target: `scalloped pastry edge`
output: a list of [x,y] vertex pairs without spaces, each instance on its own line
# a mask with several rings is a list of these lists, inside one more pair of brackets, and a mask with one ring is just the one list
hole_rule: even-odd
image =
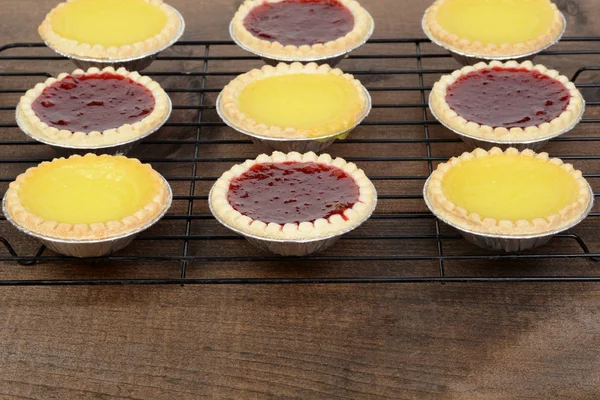
[[436,0],[425,12],[422,23],[426,35],[439,42],[450,49],[472,56],[479,57],[516,57],[538,51],[540,51],[558,39],[564,30],[564,20],[561,13],[555,4],[549,1],[550,6],[554,9],[554,19],[551,25],[546,32],[536,38],[525,42],[521,42],[513,44],[507,43],[492,43],[484,44],[478,41],[474,42],[465,38],[461,38],[457,35],[446,30],[437,22],[436,14],[438,9],[446,0]]
[[367,40],[374,28],[374,21],[370,14],[355,0],[337,0],[351,12],[354,18],[354,28],[345,35],[335,40],[320,44],[296,46],[292,45],[283,45],[276,41],[272,42],[261,39],[255,36],[245,28],[243,21],[252,9],[265,3],[277,3],[285,0],[246,0],[238,9],[232,20],[232,35],[241,43],[255,52],[263,56],[276,58],[297,59],[298,61],[336,55],[343,52],[350,51],[359,46]]
[[[366,95],[366,90],[362,84],[350,74],[345,73],[338,68],[332,68],[328,65],[318,65],[314,63],[303,64],[295,62],[290,64],[280,63],[275,67],[266,65],[259,69],[254,69],[235,78],[225,86],[221,93],[219,106],[226,121],[238,129],[266,138],[285,138],[316,139],[351,130],[359,123],[369,111]],[[266,78],[289,74],[331,74],[342,77],[352,83],[356,89],[357,97],[362,105],[361,109],[352,117],[325,128],[301,129],[287,126],[268,125],[255,120],[239,109],[237,102],[238,97],[248,84]]]
[[77,0],[68,0],[65,2],[60,3],[47,14],[44,20],[38,29],[41,38],[51,47],[70,56],[85,58],[89,58],[100,59],[110,61],[117,61],[151,54],[167,46],[179,36],[182,30],[184,23],[179,14],[175,12],[173,8],[165,3],[161,0],[144,0],[144,1],[161,9],[167,15],[167,22],[164,28],[157,34],[143,41],[125,45],[119,47],[115,46],[106,47],[100,44],[88,43],[82,43],[75,40],[62,37],[53,30],[51,20],[53,14],[59,9],[69,3]]
[[[163,177],[148,164],[142,164],[138,159],[121,156],[97,155],[89,153],[83,156],[75,155],[68,158],[58,158],[51,161],[43,162],[37,166],[28,169],[9,184],[9,188],[5,195],[6,212],[13,222],[26,230],[48,238],[66,240],[97,240],[106,239],[122,235],[142,228],[163,213],[171,200],[170,191],[166,188],[167,184]],[[27,210],[21,202],[19,195],[19,189],[24,182],[38,171],[59,163],[69,163],[70,159],[83,158],[120,158],[139,165],[139,167],[148,170],[148,178],[156,188],[156,195],[143,207],[135,213],[120,220],[116,220],[103,223],[81,224],[60,223],[56,221],[45,219]]]
[[[377,201],[377,193],[375,187],[362,170],[357,167],[354,163],[350,163],[341,158],[333,158],[328,154],[317,155],[313,152],[304,153],[292,152],[286,154],[276,151],[272,155],[262,154],[255,159],[234,166],[223,174],[215,183],[210,192],[210,200],[212,209],[215,216],[229,226],[239,231],[266,239],[277,240],[296,240],[317,239],[349,231],[357,227],[365,221],[375,209]],[[345,210],[343,214],[346,219],[337,214],[326,219],[320,218],[312,222],[288,223],[283,225],[275,223],[268,223],[258,220],[254,220],[240,213],[229,204],[227,197],[231,181],[246,172],[255,164],[286,161],[311,162],[338,167],[352,177],[359,188],[359,199],[352,207]]]
[[[455,71],[451,74],[442,76],[433,86],[430,96],[429,106],[437,118],[445,125],[463,134],[482,139],[498,142],[507,142],[514,143],[549,138],[573,128],[578,122],[584,108],[585,102],[580,92],[568,78],[555,70],[551,70],[540,64],[534,65],[530,60],[519,63],[515,61],[510,61],[503,63],[496,60],[489,63],[480,62],[472,66],[467,66]],[[494,67],[505,68],[523,68],[529,70],[535,70],[562,83],[569,90],[570,98],[567,108],[557,117],[550,121],[539,125],[523,128],[517,127],[509,129],[502,127],[493,127],[466,120],[450,107],[446,101],[447,88],[459,78],[477,70]]]
[[[171,110],[171,104],[167,94],[157,82],[146,76],[141,75],[136,71],[130,72],[122,68],[116,70],[112,67],[107,67],[101,70],[93,67],[85,71],[78,69],[69,74],[65,73],[59,74],[57,78],[48,78],[44,83],[39,83],[33,88],[27,91],[21,98],[16,110],[17,116],[27,133],[36,138],[59,146],[64,145],[92,149],[97,146],[116,145],[130,141],[162,126]],[[88,133],[71,131],[50,126],[41,120],[32,108],[32,104],[46,88],[70,76],[98,74],[106,72],[126,77],[150,90],[155,100],[155,105],[153,111],[142,119],[132,124],[126,124],[100,132],[94,131]]]
[[[579,170],[574,169],[572,164],[563,163],[560,158],[550,158],[546,152],[536,153],[529,149],[525,149],[521,152],[514,148],[509,148],[503,152],[498,146],[487,151],[480,148],[464,153],[460,156],[451,158],[448,162],[439,164],[437,168],[431,175],[425,187],[425,194],[431,205],[433,213],[442,219],[465,229],[484,234],[507,235],[541,234],[565,227],[582,216],[591,202],[589,185]],[[483,216],[476,213],[471,213],[449,200],[444,194],[441,185],[445,176],[450,169],[466,160],[501,154],[536,158],[558,166],[568,172],[579,185],[577,200],[566,206],[556,214],[529,220],[524,219],[515,221],[507,220],[499,220]]]

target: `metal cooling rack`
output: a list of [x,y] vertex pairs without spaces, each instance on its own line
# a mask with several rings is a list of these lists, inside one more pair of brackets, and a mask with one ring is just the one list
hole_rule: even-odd
[[[235,235],[217,225],[205,206],[208,189],[220,173],[234,164],[255,156],[262,150],[240,135],[234,133],[215,117],[214,100],[224,84],[238,74],[263,65],[258,59],[238,49],[229,41],[195,41],[179,42],[160,57],[145,73],[160,82],[173,99],[174,113],[164,129],[142,143],[138,152],[131,154],[153,164],[172,184],[177,204],[161,222],[138,237],[130,247],[112,256],[97,260],[78,260],[55,255],[11,227],[3,216],[0,221],[0,285],[193,284],[387,283],[412,282],[434,282],[599,281],[600,240],[595,239],[594,230],[600,213],[592,211],[583,229],[591,238],[583,239],[578,226],[571,232],[559,235],[540,250],[514,254],[494,253],[473,247],[423,209],[420,190],[427,176],[439,162],[466,150],[458,138],[448,133],[432,134],[440,125],[428,115],[426,100],[432,83],[441,75],[461,67],[426,39],[374,39],[338,66],[361,79],[373,95],[373,112],[347,140],[334,144],[332,153],[360,164],[376,163],[379,171],[395,171],[404,165],[421,166],[420,173],[368,174],[378,187],[380,206],[373,217],[363,227],[343,237],[331,250],[310,257],[284,258],[260,252]],[[75,69],[69,62],[46,49],[42,43],[15,43],[0,47],[0,183],[3,192],[8,183],[28,167],[53,157],[45,145],[24,139],[14,121],[14,109],[19,96],[36,82],[56,73]],[[557,50],[545,51],[538,60],[561,69],[563,62],[573,69],[572,78],[587,99],[587,110],[581,126],[600,123],[596,116],[600,101],[592,101],[600,91],[600,67],[577,62],[600,54],[600,37],[564,38]],[[600,176],[600,133],[595,134],[587,127],[584,135],[574,132],[552,142],[558,145],[551,154],[576,163],[595,187],[594,179]],[[418,154],[380,156],[381,146],[419,146]],[[377,110],[395,115],[410,109],[414,118],[378,119]],[[391,184],[414,185],[408,193],[401,191],[389,194]],[[412,84],[396,83],[390,76],[414,79]],[[345,155],[345,148],[360,146],[360,151]],[[572,149],[574,144],[580,146],[564,155],[560,149]],[[228,156],[218,154],[224,145]],[[196,250],[198,242],[207,254]],[[390,69],[390,59],[398,68]],[[69,274],[61,272],[69,264]],[[387,225],[384,233],[377,227]],[[380,102],[378,93],[386,94]],[[586,150],[582,156],[577,149]]]

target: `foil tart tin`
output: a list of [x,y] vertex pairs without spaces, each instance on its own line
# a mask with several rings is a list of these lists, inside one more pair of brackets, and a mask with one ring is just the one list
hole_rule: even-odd
[[258,135],[244,130],[238,127],[226,118],[221,108],[221,92],[216,101],[216,110],[219,116],[224,123],[235,130],[245,135],[249,136],[254,143],[268,149],[276,150],[284,152],[289,152],[294,151],[302,153],[312,151],[317,153],[327,148],[337,139],[342,140],[346,138],[350,133],[354,129],[368,116],[372,108],[372,100],[368,91],[363,87],[366,100],[366,105],[364,113],[359,119],[354,127],[348,130],[316,138],[272,138]]
[[482,62],[489,62],[495,60],[504,62],[505,61],[514,60],[520,63],[529,60],[533,60],[535,56],[559,42],[563,35],[566,29],[566,20],[563,14],[559,10],[563,23],[563,29],[556,39],[548,44],[544,47],[535,51],[511,56],[494,57],[492,56],[488,57],[472,54],[462,52],[452,49],[441,43],[434,38],[424,24],[425,18],[423,17],[421,26],[423,31],[428,38],[432,42],[448,51],[456,61],[463,65],[473,65]]
[[[544,147],[550,140],[556,138],[569,132],[577,126],[583,117],[585,110],[585,101],[582,97],[582,107],[579,116],[566,128],[552,135],[537,139],[531,140],[511,142],[507,141],[497,141],[481,138],[466,134],[449,126],[441,119],[437,115],[431,107],[428,108],[433,117],[441,123],[444,127],[458,135],[464,143],[468,145],[471,149],[481,148],[488,150],[494,147],[498,147],[505,151],[508,147],[513,147],[520,151],[527,149],[537,151]],[[431,102],[431,94],[430,92],[428,104]]]
[[[325,250],[334,244],[343,235],[357,228],[370,218],[376,207],[377,200],[373,203],[373,207],[370,211],[363,219],[347,229],[327,236],[317,238],[301,240],[280,240],[261,237],[244,232],[231,226],[217,216],[213,208],[211,200],[214,186],[210,191],[208,198],[208,202],[209,208],[212,214],[218,222],[230,230],[244,237],[250,243],[259,249],[268,251],[283,256],[304,256]],[[377,192],[373,185],[375,199],[377,199]]]
[[338,53],[322,57],[307,57],[303,58],[287,57],[272,57],[256,51],[243,44],[236,36],[233,30],[233,19],[229,25],[229,33],[231,38],[239,47],[248,52],[260,57],[267,65],[275,66],[281,62],[289,63],[294,62],[308,63],[313,62],[317,63],[319,65],[326,64],[333,67],[339,63],[342,59],[347,58],[349,53],[366,43],[373,33],[375,28],[374,20],[369,13],[369,17],[371,21],[371,28],[369,32],[361,42],[350,48]]
[[111,60],[107,59],[79,57],[62,52],[53,47],[45,41],[46,46],[50,48],[58,54],[69,59],[79,68],[86,70],[92,67],[96,67],[100,69],[107,67],[113,67],[116,69],[123,67],[129,71],[140,71],[148,67],[156,58],[158,54],[174,44],[180,39],[184,32],[185,28],[185,22],[182,15],[176,9],[171,6],[167,6],[180,18],[180,30],[169,43],[161,48],[150,53],[135,57]]
[[15,118],[18,126],[26,135],[35,140],[50,146],[59,157],[68,157],[75,154],[82,155],[89,153],[115,155],[113,156],[125,155],[138,145],[142,140],[159,130],[168,120],[172,112],[172,102],[167,94],[168,105],[168,109],[164,119],[161,123],[151,130],[142,135],[123,142],[99,146],[75,146],[57,143],[46,140],[33,135],[28,131],[19,116],[18,110],[15,114]]
[[429,200],[426,193],[430,177],[428,178],[423,189],[423,197],[426,204],[430,211],[441,221],[459,231],[462,236],[469,242],[481,248],[498,251],[511,252],[518,252],[534,248],[545,244],[555,235],[572,228],[584,220],[592,210],[594,202],[594,194],[588,182],[588,188],[590,195],[590,201],[586,209],[579,218],[568,225],[559,229],[539,234],[521,235],[504,235],[484,234],[466,229],[449,221],[436,213]]
[[149,228],[158,222],[166,213],[171,206],[173,197],[172,190],[166,179],[162,177],[168,192],[169,201],[164,210],[153,220],[141,227],[131,232],[126,233],[122,235],[99,240],[64,240],[41,235],[28,230],[22,227],[12,220],[6,209],[5,196],[2,201],[2,210],[5,217],[11,224],[21,232],[36,238],[45,246],[56,253],[72,257],[83,258],[101,257],[107,256],[128,246],[139,233]]

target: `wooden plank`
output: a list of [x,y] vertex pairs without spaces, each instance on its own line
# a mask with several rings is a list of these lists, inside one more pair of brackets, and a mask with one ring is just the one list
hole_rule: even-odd
[[[0,398],[14,399],[121,398],[140,399],[217,397],[222,398],[445,398],[449,399],[514,398],[559,398],[590,399],[598,397],[600,360],[599,285],[593,284],[432,284],[374,285],[261,285],[110,287],[2,287],[0,298]],[[436,261],[373,261],[190,262],[189,277],[235,277],[436,276],[438,265]],[[23,267],[12,262],[0,263],[0,279],[158,278],[179,276],[179,262],[141,263],[88,263],[65,261]],[[577,274],[598,274],[598,266],[587,259],[530,261],[446,262],[449,275],[514,276]],[[188,23],[184,40],[227,39],[227,25],[240,1],[172,0],[172,4],[182,11]],[[421,37],[420,18],[428,3],[421,1],[364,0],[377,22],[376,37]],[[5,1],[0,16],[1,42],[40,41],[35,29],[55,1]],[[343,240],[323,255],[437,255],[435,240]],[[568,35],[600,35],[592,16],[599,14],[595,0],[564,0],[557,2],[568,16]],[[362,145],[337,143],[330,153],[342,156],[425,156],[425,144]],[[356,231],[356,235],[434,233],[432,220],[372,220]],[[253,257],[262,255],[240,239],[190,242],[190,255],[206,257],[224,255]],[[427,174],[426,162],[365,162],[360,164],[371,175]],[[352,138],[423,138],[423,127],[359,127]],[[416,69],[415,60],[344,60],[340,66],[349,69]],[[259,149],[251,145],[212,145],[201,147],[201,157],[254,157]],[[69,62],[1,62],[0,71],[47,71],[53,73],[74,68]],[[182,254],[181,242],[142,241],[123,254]],[[192,157],[194,147],[143,145],[135,155],[142,157]],[[539,57],[541,61],[572,74],[582,64],[597,64],[596,57]],[[375,182],[381,194],[418,194],[422,181],[383,181]],[[377,213],[420,212],[426,210],[420,200],[382,200]],[[52,153],[43,146],[3,146],[1,158],[49,157]],[[368,86],[418,86],[417,76],[361,76]],[[33,254],[38,245],[1,222],[0,235],[9,238],[20,254]],[[556,142],[547,147],[554,154],[600,154],[597,145],[583,146],[581,142]],[[373,120],[421,119],[421,109],[374,110]],[[420,102],[419,92],[373,92],[376,103]],[[262,65],[256,61],[210,61],[210,71],[242,71]],[[193,235],[229,234],[211,220],[193,220]],[[593,249],[599,251],[595,217],[576,229]],[[149,70],[201,70],[202,62],[157,62]],[[445,254],[486,254],[458,239],[445,242]],[[538,252],[581,252],[572,239],[557,239]],[[160,223],[150,234],[184,234],[185,221],[171,220]],[[193,128],[165,128],[156,139],[193,139],[196,132]],[[189,176],[190,163],[156,164],[157,169],[169,176]],[[433,156],[448,157],[466,150],[461,143],[432,144]],[[200,77],[157,79],[172,88],[200,87]],[[0,88],[26,88],[42,78],[1,79]],[[412,45],[373,45],[365,52],[414,52]],[[231,163],[203,163],[199,176],[218,176]],[[203,129],[202,137],[240,139],[227,128]],[[0,163],[0,177],[15,176],[28,165]],[[457,64],[448,59],[426,59],[423,68],[456,68]],[[174,104],[197,104],[198,94],[175,94]],[[580,125],[572,135],[597,136],[596,125]],[[2,128],[2,140],[22,140],[20,131]],[[213,55],[245,54],[234,47],[210,49]],[[195,121],[196,112],[176,111],[176,121]],[[208,77],[207,87],[220,87],[232,77]],[[588,161],[576,165],[586,172],[599,172],[598,162]],[[177,195],[189,194],[189,182],[178,182],[173,186]],[[169,214],[185,214],[187,201],[177,201]],[[0,106],[14,106],[19,96],[0,96]],[[453,138],[446,130],[431,126],[432,137]],[[195,194],[206,195],[211,182],[198,182]],[[208,214],[205,201],[196,201],[194,212]],[[0,123],[12,123],[12,113],[1,111]],[[599,82],[598,73],[588,73],[581,82]],[[589,107],[586,118],[598,118],[597,108]],[[177,48],[182,55],[196,53],[199,49]],[[213,110],[203,116],[209,121],[219,121]],[[425,75],[425,85],[433,83],[438,75]],[[215,94],[206,95],[207,104],[214,104]],[[425,51],[438,51],[434,46],[424,45]]]

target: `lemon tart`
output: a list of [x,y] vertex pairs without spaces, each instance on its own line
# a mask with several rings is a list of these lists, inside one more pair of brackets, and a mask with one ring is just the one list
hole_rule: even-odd
[[173,43],[182,34],[183,22],[179,14],[171,7],[159,0],[69,0],[58,5],[48,13],[38,30],[43,40],[51,47],[59,52],[69,56],[107,60],[120,60],[138,57],[159,51]]
[[429,105],[434,115],[446,126],[464,135],[498,143],[503,142],[515,143],[547,139],[566,132],[574,127],[581,118],[585,104],[583,97],[572,82],[555,70],[550,70],[542,65],[533,65],[529,60],[519,64],[513,60],[505,63],[494,61],[488,64],[484,63],[468,66],[443,77],[434,84],[430,97]]
[[227,226],[242,233],[266,239],[289,241],[318,239],[338,235],[355,228],[367,219],[374,210],[377,199],[375,188],[362,170],[340,158],[333,159],[329,154],[316,155],[312,152],[301,154],[297,152],[284,153],[275,152],[270,156],[263,154],[253,160],[234,166],[217,180],[209,195],[212,214]]
[[63,73],[56,78],[50,78],[26,92],[18,104],[16,113],[19,124],[26,133],[44,143],[88,149],[104,147],[131,141],[146,136],[164,124],[171,110],[171,103],[166,93],[157,82],[136,72],[129,72],[122,68],[116,70],[110,66],[102,70],[91,68],[85,71],[79,69],[69,74]]
[[7,216],[14,224],[27,231],[47,238],[84,241],[89,240],[99,240],[123,235],[147,227],[165,213],[170,204],[171,192],[165,180],[147,164],[141,164],[139,160],[118,156],[88,154],[84,156],[74,155],[67,159],[61,158],[48,162],[44,162],[20,175],[10,184],[4,200]]
[[243,132],[263,137],[274,138],[305,138],[316,139],[346,132],[355,127],[366,115],[370,108],[366,91],[359,81],[337,69],[324,65],[319,66],[314,63],[303,65],[299,63],[287,64],[280,63],[277,67],[265,66],[259,70],[255,69],[236,78],[225,87],[220,95],[218,107],[225,122]]
[[423,27],[427,35],[435,42],[455,52],[483,58],[509,58],[538,52],[556,42],[561,36],[565,26],[564,18],[554,3],[548,0],[437,0],[426,10],[423,20]]
[[374,26],[374,21],[368,12],[355,0],[246,0],[239,8],[231,22],[231,33],[234,40],[243,47],[259,55],[287,61],[307,61],[348,52],[364,43],[372,33]]
[[503,151],[498,148],[493,148],[488,151],[477,149],[472,152],[463,154],[439,165],[429,178],[425,186],[424,193],[430,207],[439,218],[462,229],[474,232],[491,235],[529,235],[542,234],[566,228],[583,219],[593,200],[589,185],[580,172],[557,158],[549,158],[547,153],[535,153],[528,149],[521,152],[513,148]]

